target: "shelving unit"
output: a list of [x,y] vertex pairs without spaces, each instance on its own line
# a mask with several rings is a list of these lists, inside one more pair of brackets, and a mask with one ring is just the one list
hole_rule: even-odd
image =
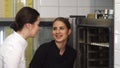
[[76,29],[75,27],[76,31],[76,48],[78,52],[77,55],[76,68],[113,68],[113,54],[114,44],[113,39],[114,41],[113,36],[114,38],[113,31],[113,20],[107,19],[76,19]]

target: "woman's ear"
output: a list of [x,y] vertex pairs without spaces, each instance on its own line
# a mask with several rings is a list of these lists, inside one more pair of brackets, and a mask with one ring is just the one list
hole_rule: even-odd
[[32,25],[29,23],[27,23],[23,26],[26,28],[31,30],[32,29]]
[[69,35],[70,35],[72,30],[70,28],[68,34]]

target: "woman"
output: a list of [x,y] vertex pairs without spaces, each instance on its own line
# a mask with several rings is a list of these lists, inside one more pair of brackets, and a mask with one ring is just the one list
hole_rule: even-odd
[[71,30],[70,24],[69,22],[66,18],[60,17],[58,17],[58,19],[57,17],[53,23],[53,28],[52,33],[55,40],[52,41],[44,44],[39,47],[36,52],[30,64],[30,68],[73,68],[74,61],[76,56],[76,51],[71,47],[67,44],[68,38],[69,34],[70,36]]
[[40,14],[34,9],[29,7],[24,7],[20,9],[16,15],[15,20],[16,21],[9,26],[15,31],[7,37],[2,45],[1,44],[0,51],[0,55],[2,59],[2,68],[26,68],[25,61],[25,55],[24,57],[25,50],[27,46],[27,42],[26,40],[31,37],[34,37],[37,33],[39,29],[40,18]]

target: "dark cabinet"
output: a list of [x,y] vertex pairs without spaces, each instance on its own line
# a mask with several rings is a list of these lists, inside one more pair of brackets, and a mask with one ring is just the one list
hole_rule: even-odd
[[74,47],[77,51],[77,57],[76,64],[75,68],[113,68],[113,55],[114,43],[113,45],[114,41],[114,37],[113,39],[114,35],[114,31],[112,30],[114,30],[113,26],[114,28],[113,20],[109,19],[81,19],[77,18],[73,24],[73,32],[74,32],[75,29],[76,33],[73,33],[73,37],[73,38],[76,42],[74,43],[73,41],[73,45]]

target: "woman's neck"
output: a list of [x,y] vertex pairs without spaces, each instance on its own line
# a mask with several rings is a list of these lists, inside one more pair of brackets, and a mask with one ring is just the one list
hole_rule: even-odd
[[60,51],[59,54],[62,55],[64,54],[66,45],[66,41],[61,43],[56,42],[56,44]]
[[25,31],[17,31],[17,33],[21,35],[23,38],[27,40],[28,38],[28,33]]

